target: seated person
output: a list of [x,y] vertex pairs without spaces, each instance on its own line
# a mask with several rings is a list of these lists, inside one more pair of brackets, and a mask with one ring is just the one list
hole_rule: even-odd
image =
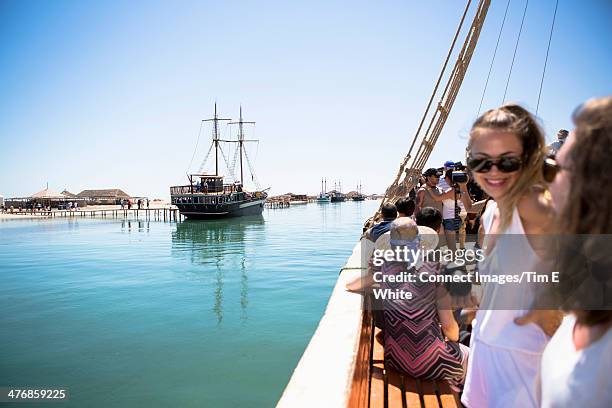
[[391,222],[397,218],[397,210],[395,204],[387,203],[382,206],[381,212],[383,220],[367,230],[365,234],[365,238],[369,239],[370,241],[375,242],[382,235],[390,229]]
[[[382,279],[381,289],[403,290],[412,293],[412,300],[388,299],[383,300],[385,359],[387,365],[396,370],[416,378],[442,380],[446,381],[455,391],[459,391],[465,377],[469,348],[459,343],[459,327],[453,316],[450,297],[443,284],[415,282],[392,283]],[[418,227],[413,220],[406,218],[399,218],[391,224],[391,247],[421,247],[426,250],[435,248],[442,218],[439,211],[435,211],[428,224],[436,228]],[[440,263],[426,258],[417,260],[415,273],[440,274]],[[409,265],[403,262],[384,262],[382,268],[383,276],[396,275],[406,271]]]

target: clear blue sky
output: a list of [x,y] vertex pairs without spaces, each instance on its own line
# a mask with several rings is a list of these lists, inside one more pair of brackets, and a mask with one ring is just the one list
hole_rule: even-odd
[[[254,136],[261,140],[259,149],[250,149],[260,181],[274,192],[317,193],[321,176],[342,181],[345,192],[362,180],[364,192],[382,192],[393,178],[413,136],[465,5],[464,1],[312,1],[302,2],[104,1],[0,1],[0,6],[0,192],[4,197],[30,195],[48,184],[54,190],[118,187],[133,195],[168,197],[168,186],[184,181],[202,119],[210,116],[216,99],[222,116],[236,118],[241,103],[246,119],[258,121]],[[612,3],[607,0],[594,1],[560,0],[539,115],[551,141],[558,128],[571,126],[570,115],[575,107],[590,96],[612,94]],[[470,124],[475,118],[507,0],[494,0],[468,73],[452,113],[429,163],[437,166],[447,159],[461,160]],[[530,1],[507,98],[535,108],[555,0]],[[486,109],[500,104],[525,0],[512,0],[485,102]],[[211,132],[204,130],[194,165],[203,159]]]

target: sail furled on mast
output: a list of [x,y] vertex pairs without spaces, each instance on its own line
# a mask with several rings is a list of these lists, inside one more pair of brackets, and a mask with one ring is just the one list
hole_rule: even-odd
[[[388,202],[394,202],[401,197],[405,197],[408,193],[417,183],[443,128],[453,106],[466,73],[481,32],[490,4],[491,0],[480,0],[470,27],[465,36],[462,48],[459,53],[435,108],[429,116],[429,111],[433,101],[438,93],[439,86],[444,75],[467,13],[472,0],[468,0],[467,4],[444,64],[425,111],[408,152],[401,162],[396,177],[386,191],[378,211],[373,216],[374,221],[380,218],[380,212],[383,205]],[[420,140],[416,153],[412,156],[412,151],[418,140]],[[429,123],[424,133],[420,132],[429,117]]]

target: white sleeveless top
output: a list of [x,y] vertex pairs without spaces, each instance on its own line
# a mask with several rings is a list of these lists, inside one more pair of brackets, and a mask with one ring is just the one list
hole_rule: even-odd
[[[480,308],[477,313],[473,326],[472,337],[476,340],[495,347],[541,355],[549,339],[547,335],[534,323],[519,327],[513,320],[527,313],[533,302],[535,295],[535,285],[524,280],[520,283],[482,283],[483,294]],[[527,239],[516,207],[513,213],[512,221],[508,228],[496,237],[493,249],[479,265],[479,275],[500,275],[520,276],[523,271],[534,271],[539,258],[533,250]],[[486,254],[487,243],[496,211],[498,207],[496,202],[490,200],[482,217],[486,237],[483,246]]]
[[581,350],[576,350],[573,340],[573,332],[576,321],[574,314],[565,317],[560,327],[552,338],[543,355],[541,369],[541,408],[577,407],[602,408],[612,407],[612,390],[610,386],[610,371],[612,367],[612,329],[608,329],[604,336],[589,346]]
[[[455,200],[453,199],[444,199],[443,201],[442,199],[443,207],[443,219],[454,219],[455,217]],[[451,189],[447,189],[443,192],[447,193]],[[458,196],[458,203],[461,202]]]

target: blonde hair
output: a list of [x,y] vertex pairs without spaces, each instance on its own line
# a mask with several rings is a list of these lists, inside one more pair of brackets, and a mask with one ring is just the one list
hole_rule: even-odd
[[544,186],[542,174],[542,167],[546,152],[544,135],[534,116],[524,108],[515,104],[507,104],[498,108],[487,111],[476,120],[471,129],[467,150],[469,157],[474,137],[483,129],[501,131],[515,134],[520,140],[523,150],[521,157],[522,164],[518,178],[498,204],[501,216],[500,227],[502,231],[509,226],[512,220],[513,212],[519,201],[527,191],[536,186]]

